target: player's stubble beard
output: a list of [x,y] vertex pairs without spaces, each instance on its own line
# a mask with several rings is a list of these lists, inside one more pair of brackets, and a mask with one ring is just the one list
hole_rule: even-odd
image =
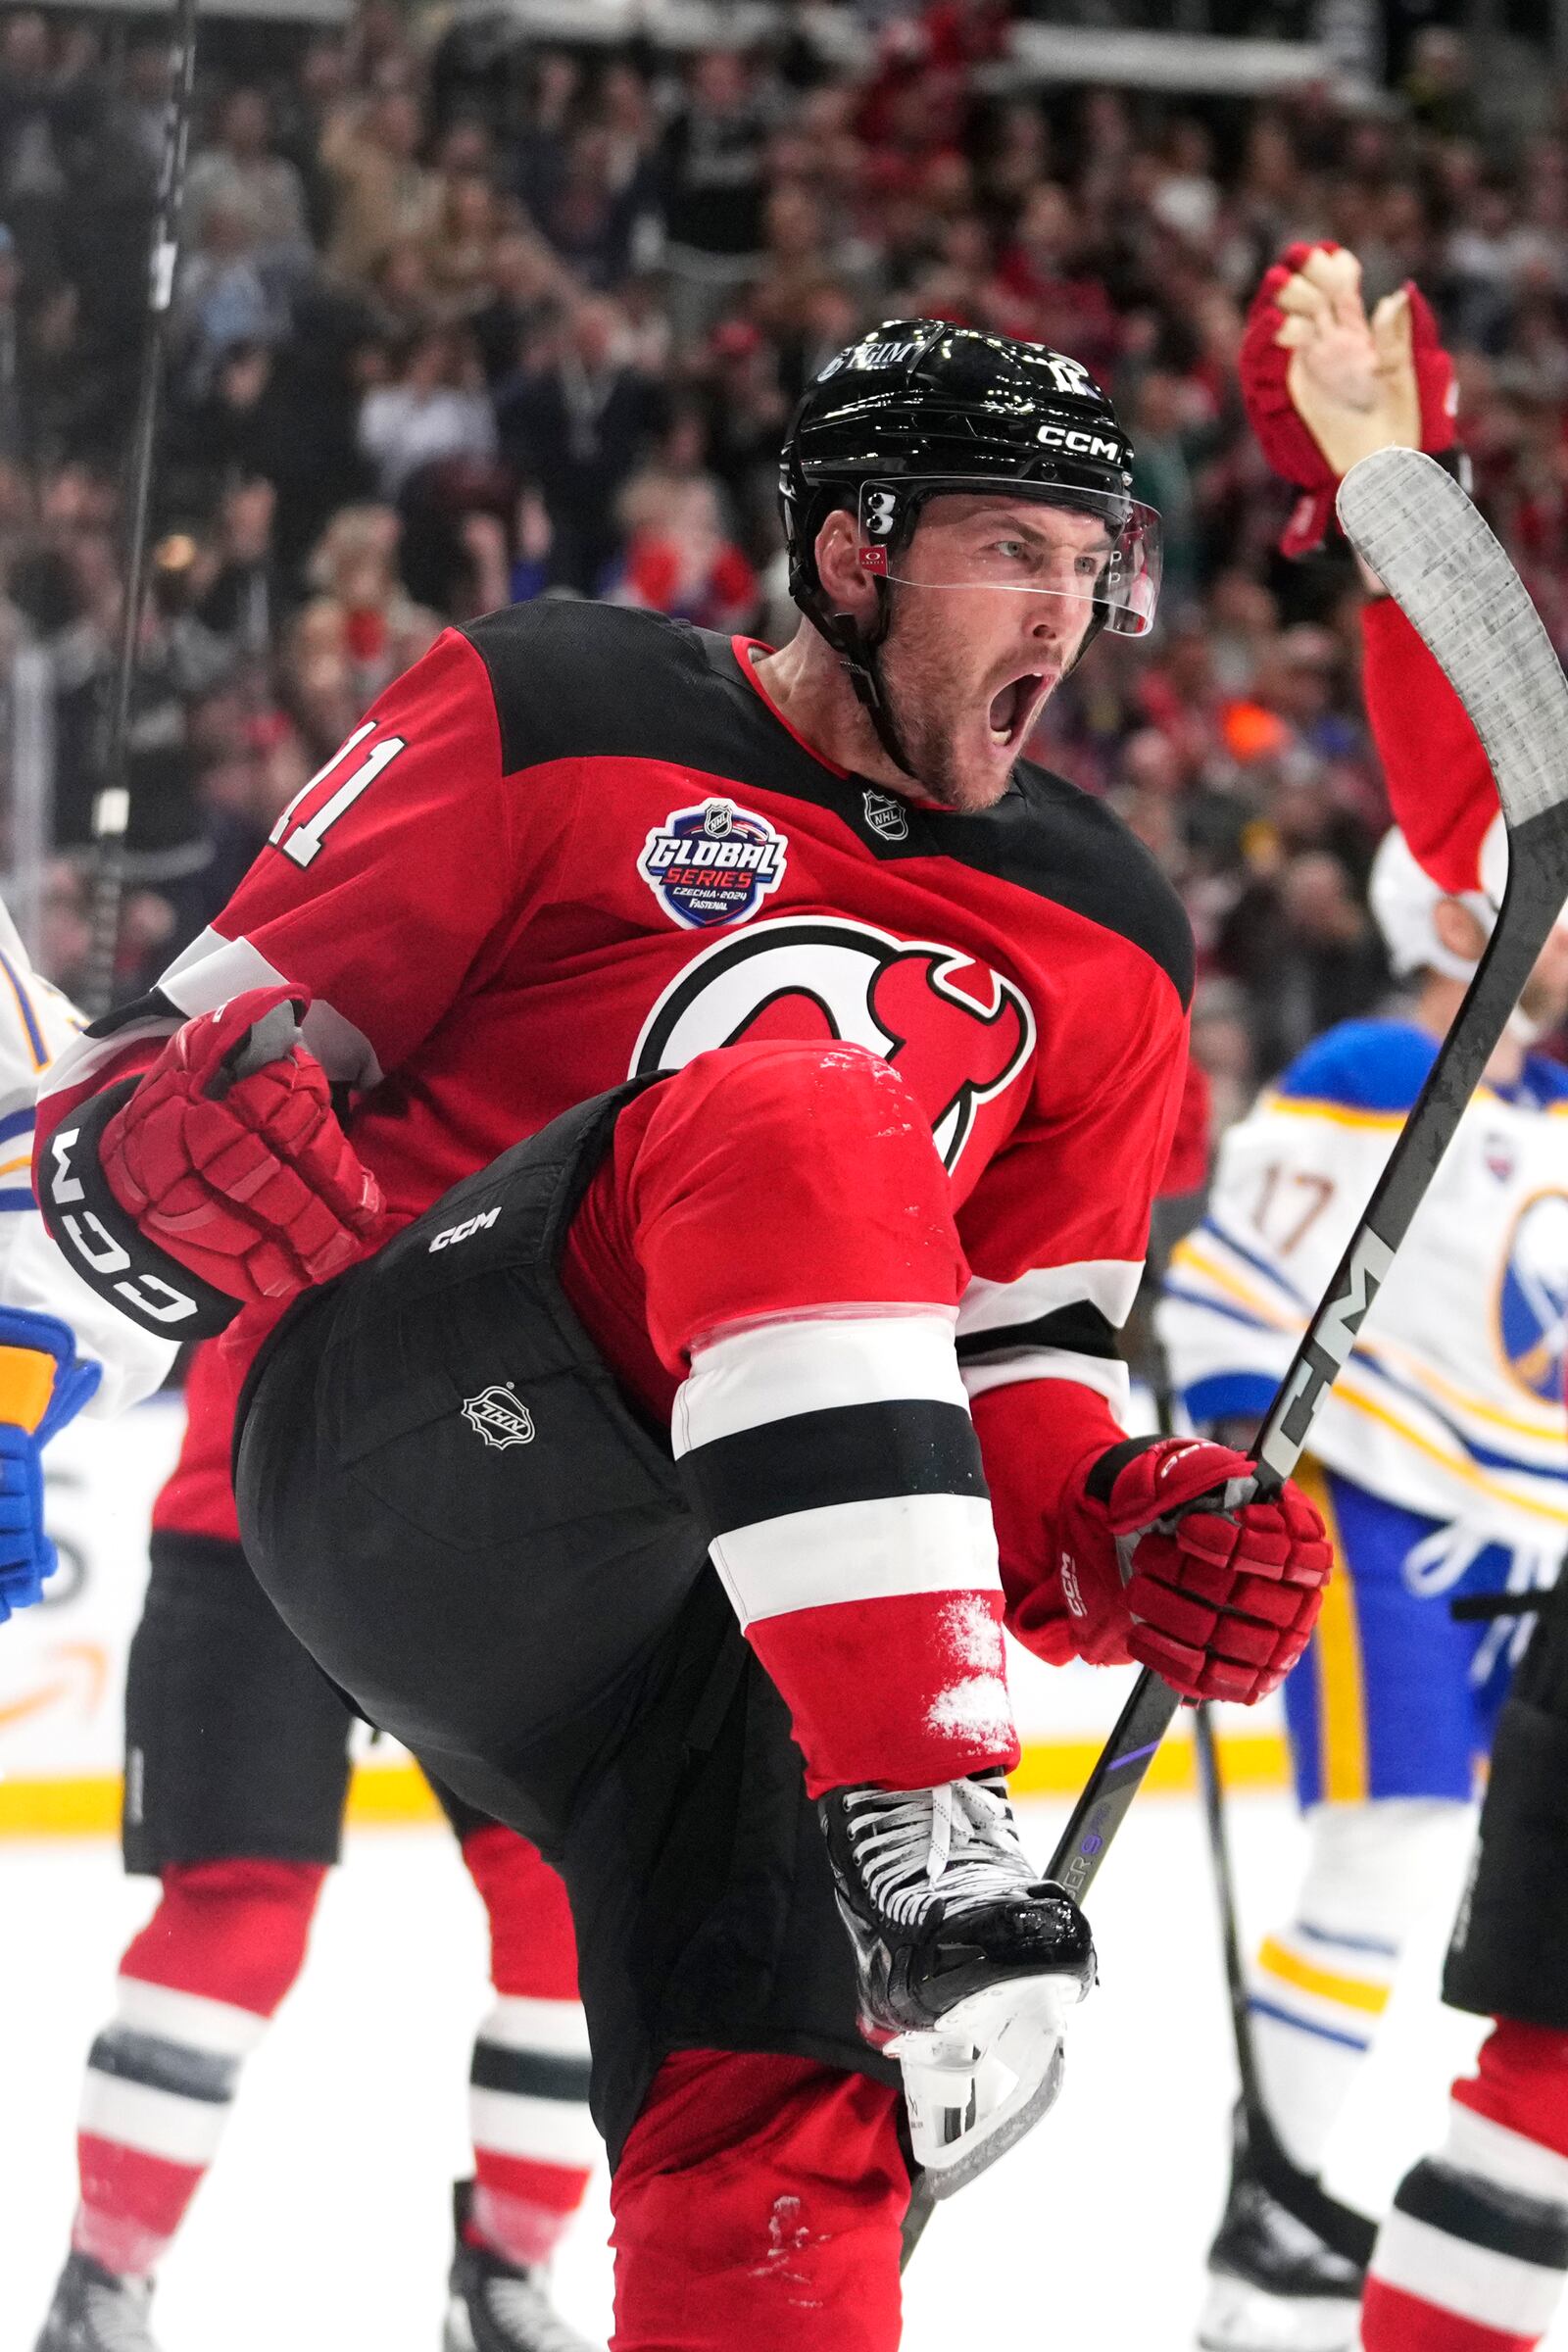
[[[1013,633],[989,648],[974,642],[979,633],[962,629],[962,609],[969,591],[937,591],[906,584],[894,591],[893,614],[878,657],[881,688],[910,766],[914,795],[956,813],[978,813],[995,806],[1005,793],[1013,764],[1025,749],[1024,735],[1004,751],[991,743],[988,713],[998,668],[1031,669],[1047,680],[1025,736],[1073,662],[1088,624],[1069,624],[1068,632],[1027,641]],[[896,789],[909,790],[911,779],[903,777]],[[975,591],[976,596],[994,597],[995,591]]]

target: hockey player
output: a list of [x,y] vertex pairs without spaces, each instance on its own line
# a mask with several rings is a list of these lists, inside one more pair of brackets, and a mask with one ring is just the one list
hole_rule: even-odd
[[171,1342],[128,1325],[124,1317],[82,1280],[51,1240],[38,1213],[29,1174],[37,1086],[53,1058],[80,1032],[80,1018],[64,995],[34,972],[9,912],[0,905],[0,1622],[40,1599],[58,1561],[44,1519],[42,1454],[49,1440],[80,1411],[109,1418],[158,1388],[173,1363]]
[[[1568,2272],[1568,1586],[1559,1579],[1515,1675],[1495,1729],[1477,1854],[1450,1945],[1443,1989],[1450,2004],[1495,2020],[1472,2078],[1455,2082],[1446,2143],[1406,2174],[1377,2241],[1360,2317],[1365,2352],[1530,2352],[1547,2330]],[[1252,315],[1244,357],[1244,389],[1266,453],[1321,515],[1340,473],[1372,448],[1393,445],[1451,446],[1453,421],[1437,336],[1417,314],[1413,338],[1396,313],[1365,318],[1353,256],[1295,247],[1266,280]],[[1499,886],[1501,821],[1490,773],[1466,714],[1395,605],[1375,592],[1363,614],[1367,696],[1396,816],[1419,863],[1438,889],[1489,923]]]
[[781,484],[800,631],[781,652],[602,607],[520,608],[441,638],[296,801],[220,923],[61,1072],[38,1160],[59,1232],[85,1261],[114,1259],[126,1308],[263,1341],[239,1414],[238,1492],[248,1552],[280,1610],[332,1677],[473,1803],[540,1840],[571,1890],[593,2051],[593,2104],[614,2166],[619,2347],[892,2348],[906,2179],[890,2055],[902,2058],[916,2152],[940,2166],[1032,2121],[1058,2079],[1062,2013],[1093,1980],[1087,1923],[1020,1850],[1003,1779],[1015,1754],[999,1620],[1049,1657],[1143,1658],[1190,1693],[1271,1690],[1308,1640],[1329,1562],[1318,1515],[1294,1492],[1257,1501],[1248,1461],[1219,1446],[1123,1439],[1113,1328],[1129,1307],[1181,1089],[1191,939],[1168,886],[1106,810],[1019,759],[1039,707],[1096,631],[1147,628],[1157,583],[1157,521],[1132,500],[1126,437],[1078,362],[974,330],[894,321],[828,363],[792,422]]
[[[1309,1829],[1308,1862],[1290,1920],[1264,1940],[1253,1968],[1252,2033],[1261,2095],[1289,2157],[1313,2177],[1389,1997],[1407,1932],[1449,1886],[1475,1774],[1531,1618],[1454,1622],[1449,1599],[1518,1593],[1523,1610],[1555,1576],[1568,1526],[1568,1428],[1562,1412],[1568,1264],[1568,1071],[1528,1050],[1523,1031],[1552,1028],[1568,1007],[1568,934],[1548,947],[1313,1435],[1314,1456],[1298,1474],[1330,1527],[1340,1564],[1310,1647],[1284,1689],[1297,1789]],[[1157,1322],[1175,1382],[1194,1425],[1241,1445],[1271,1400],[1311,1305],[1326,1286],[1476,967],[1487,902],[1445,897],[1393,831],[1380,847],[1370,896],[1395,970],[1418,982],[1409,1017],[1347,1022],[1311,1045],[1223,1139],[1204,1223],[1173,1251]],[[1199,2336],[1209,2352],[1347,2352],[1357,2340],[1361,2274],[1280,2215],[1241,2144]]]
[[[350,1709],[284,1626],[252,1576],[240,1544],[230,1475],[234,1383],[215,1341],[196,1350],[186,1383],[187,1427],[178,1463],[154,1506],[149,1591],[127,1669],[124,1854],[128,1870],[159,1877],[160,1902],[121,1959],[114,2014],[91,2044],[78,2130],[79,2197],[71,2247],[36,2352],[153,2352],[151,2287],[218,2146],[247,2060],[299,1972],[325,1869],[337,1860],[349,1771]],[[561,1882],[526,1841],[436,1785],[488,1917],[495,2002],[478,2029],[470,2078],[475,2179],[460,2185],[445,2352],[592,2352],[552,2307],[545,2266],[582,2198],[599,2143],[587,2108],[587,2048],[569,1912]]]

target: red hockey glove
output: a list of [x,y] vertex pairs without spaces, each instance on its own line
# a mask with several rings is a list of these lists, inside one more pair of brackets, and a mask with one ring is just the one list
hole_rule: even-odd
[[1270,467],[1303,492],[1281,538],[1282,553],[1295,558],[1319,547],[1330,524],[1337,482],[1359,457],[1378,447],[1403,444],[1441,457],[1456,446],[1456,381],[1432,311],[1412,281],[1378,304],[1369,320],[1361,303],[1359,264],[1347,250],[1327,241],[1292,244],[1264,277],[1250,308],[1240,354],[1240,385],[1250,420]]
[[325,1073],[297,1040],[302,1003],[285,987],[249,990],[213,1013],[187,1020],[103,1131],[99,1157],[111,1191],[144,1235],[216,1289],[243,1301],[281,1300],[343,1270],[372,1242],[383,1210],[379,1188],[356,1154],[333,1113]]
[[1079,1654],[1098,1664],[1129,1656],[1154,1669],[1186,1696],[1253,1702],[1275,1689],[1304,1650],[1316,1619],[1333,1558],[1320,1515],[1298,1488],[1288,1482],[1276,1500],[1252,1501],[1254,1466],[1245,1455],[1203,1441],[1170,1438],[1120,1445],[1094,1458],[1062,1503],[1059,1572]]

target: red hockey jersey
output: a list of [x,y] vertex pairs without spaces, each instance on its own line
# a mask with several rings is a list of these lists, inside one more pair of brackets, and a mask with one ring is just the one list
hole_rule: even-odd
[[[821,760],[774,712],[753,663],[762,648],[610,607],[549,603],[506,611],[448,634],[383,695],[342,750],[299,795],[219,922],[169,968],[155,993],[62,1058],[40,1117],[40,1191],[48,1190],[49,1140],[89,1096],[150,1060],[179,1019],[279,979],[312,996],[304,1036],[333,1079],[353,1091],[347,1125],[400,1223],[425,1210],[446,1188],[589,1094],[746,1036],[843,1037],[887,1054],[923,1104],[948,1169],[971,1278],[959,1319],[959,1351],[972,1392],[1040,1377],[1075,1382],[1116,1404],[1126,1382],[1112,1334],[1131,1306],[1181,1093],[1192,943],[1181,906],[1149,856],[1102,805],[1024,762],[995,809],[963,816],[913,804]],[[247,1309],[229,1334],[247,1355],[272,1318]]]

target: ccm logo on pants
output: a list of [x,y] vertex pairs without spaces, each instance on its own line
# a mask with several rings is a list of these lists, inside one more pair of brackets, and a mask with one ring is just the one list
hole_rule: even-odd
[[493,1225],[500,1214],[500,1203],[490,1209],[437,1234],[428,1245],[427,1253],[433,1253],[465,1241],[479,1231]]

